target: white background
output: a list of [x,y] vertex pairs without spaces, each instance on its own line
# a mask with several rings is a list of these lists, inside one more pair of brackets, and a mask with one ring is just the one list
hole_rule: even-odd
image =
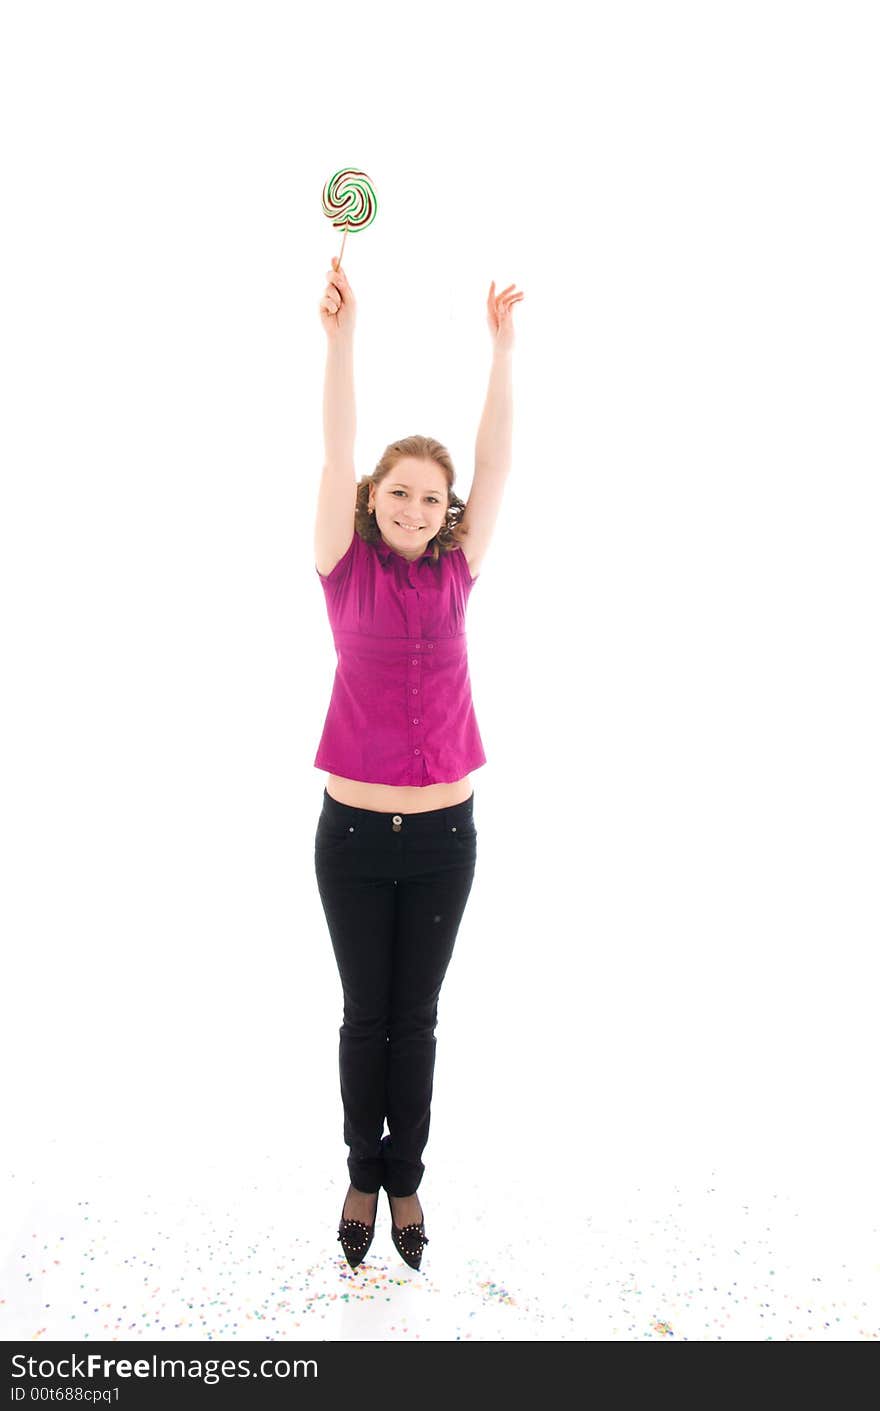
[[851,3],[407,5],[166,4],[6,4],[0,33],[3,463],[0,587],[4,1119],[11,1171],[50,1132],[71,1153],[101,1144],[174,1162],[209,1148],[235,1168],[282,1150],[343,1195],[347,1184],[336,1060],[342,996],[314,877],[312,847],[325,776],[312,766],[336,664],[311,542],[321,461],[325,340],[317,306],[341,238],[321,211],[323,183],[343,165],[367,171],[379,196],[376,221],[346,241],[344,264],[356,294],[357,474],[371,472],[388,442],[419,431],[449,446],[465,500],[492,352],[484,308],[489,286],[517,283],[513,466],[497,531],[470,600],[468,631],[474,701],[489,762],[474,777],[479,869],[442,996],[425,1204],[450,1198],[430,1177],[432,1155],[461,1162],[460,1201],[517,1180],[531,1209],[563,1213],[592,1170],[684,1177],[717,1163],[772,1182],[828,1181],[832,1209],[876,1178],[878,757],[878,59],[875,6]]

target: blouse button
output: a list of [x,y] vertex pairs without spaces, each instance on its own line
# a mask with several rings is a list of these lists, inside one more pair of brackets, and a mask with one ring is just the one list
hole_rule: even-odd
[[415,747],[414,752],[415,756],[420,754],[420,749]]
[[434,644],[429,642],[426,645],[429,650],[432,649]]
[[418,659],[412,659],[412,664],[414,665],[418,665]]
[[419,718],[415,718],[414,717],[412,723],[416,725],[419,723]]

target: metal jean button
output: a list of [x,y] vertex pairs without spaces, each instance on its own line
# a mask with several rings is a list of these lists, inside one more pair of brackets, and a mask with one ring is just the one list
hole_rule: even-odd
[[393,815],[392,821],[393,829],[396,832],[401,831],[402,823],[402,817],[399,815]]

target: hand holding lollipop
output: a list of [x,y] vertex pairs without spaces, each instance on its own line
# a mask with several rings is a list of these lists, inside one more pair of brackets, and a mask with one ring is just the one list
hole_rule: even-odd
[[356,300],[346,275],[339,267],[339,257],[332,257],[331,261],[333,268],[327,272],[328,283],[319,307],[323,326],[329,338],[352,337],[356,320]]

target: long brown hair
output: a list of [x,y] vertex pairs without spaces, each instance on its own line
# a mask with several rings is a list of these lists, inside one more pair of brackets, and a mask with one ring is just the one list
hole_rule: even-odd
[[464,540],[459,524],[467,504],[454,493],[455,469],[448,451],[442,444],[432,438],[416,435],[393,442],[387,446],[373,473],[362,477],[358,484],[355,512],[355,529],[366,542],[377,544],[383,542],[374,516],[368,510],[370,485],[378,485],[401,459],[408,457],[436,463],[446,477],[448,493],[448,506],[444,523],[429,543],[432,560],[436,562],[441,554],[460,549]]

